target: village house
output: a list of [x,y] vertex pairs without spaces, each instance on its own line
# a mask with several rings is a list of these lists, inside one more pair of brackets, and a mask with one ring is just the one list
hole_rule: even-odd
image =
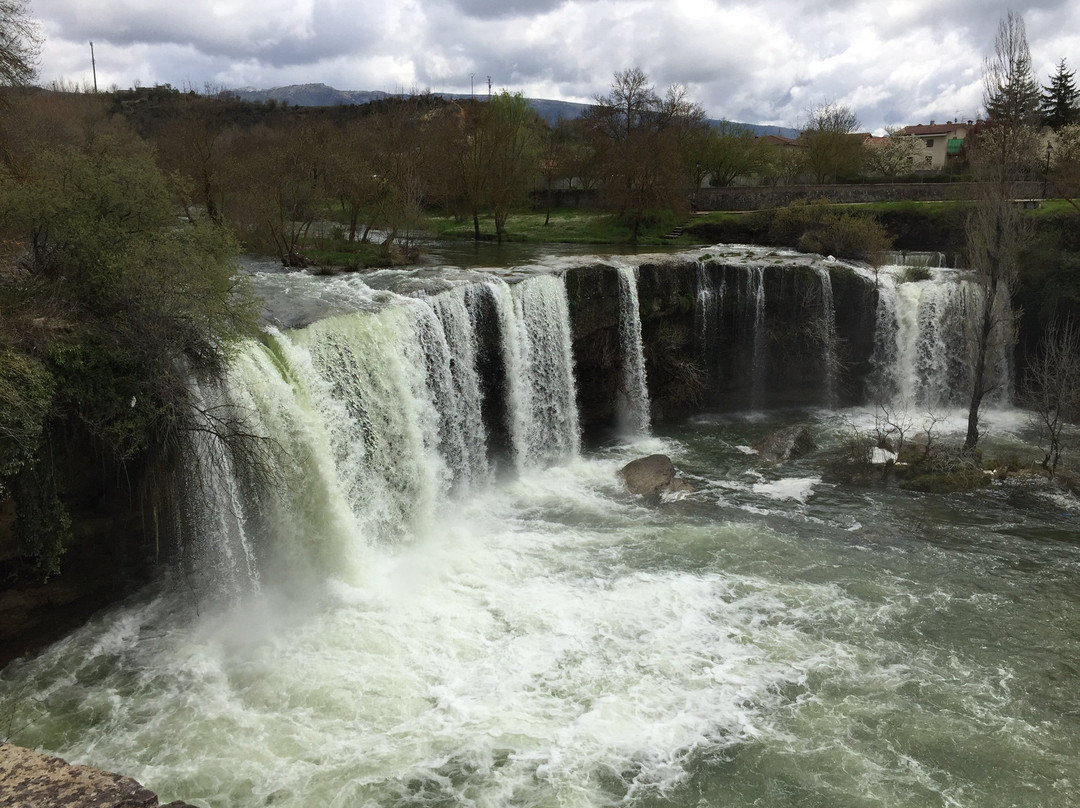
[[919,138],[923,145],[922,151],[915,155],[912,168],[916,170],[929,171],[936,171],[944,169],[948,156],[959,154],[965,137],[974,124],[970,121],[966,122],[947,122],[941,125],[932,120],[928,125],[915,125],[903,127],[901,133]]

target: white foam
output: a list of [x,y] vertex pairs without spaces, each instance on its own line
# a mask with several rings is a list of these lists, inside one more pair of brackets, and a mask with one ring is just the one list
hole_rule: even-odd
[[821,477],[804,477],[800,478],[786,478],[770,482],[760,482],[753,485],[754,493],[774,499],[781,500],[789,499],[804,503],[814,491],[815,486],[821,482]]

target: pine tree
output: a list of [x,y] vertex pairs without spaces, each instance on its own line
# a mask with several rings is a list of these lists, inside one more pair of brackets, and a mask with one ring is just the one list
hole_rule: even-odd
[[1058,66],[1056,74],[1051,77],[1050,84],[1045,86],[1041,101],[1041,110],[1044,123],[1055,130],[1068,124],[1080,122],[1080,94],[1074,82],[1075,71],[1067,71],[1066,60],[1062,59]]

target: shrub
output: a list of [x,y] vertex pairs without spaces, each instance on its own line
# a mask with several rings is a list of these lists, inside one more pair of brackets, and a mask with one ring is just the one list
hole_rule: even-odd
[[933,272],[926,266],[913,265],[905,267],[900,279],[900,283],[909,283],[929,280],[933,278]]

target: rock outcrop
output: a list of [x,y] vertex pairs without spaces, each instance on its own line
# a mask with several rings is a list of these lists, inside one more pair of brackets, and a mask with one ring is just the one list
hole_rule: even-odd
[[684,479],[676,476],[675,469],[669,457],[661,454],[655,454],[632,461],[619,470],[619,474],[630,491],[651,500],[659,500],[663,494],[686,493],[693,492],[693,487]]
[[[60,759],[10,744],[0,742],[0,808],[157,808],[161,805],[156,795],[131,778],[85,766],[73,766]],[[169,804],[163,808],[194,808],[188,804],[177,801]]]
[[803,456],[815,448],[813,437],[809,427],[803,424],[798,424],[780,429],[765,436],[753,446],[764,459],[777,464]]

